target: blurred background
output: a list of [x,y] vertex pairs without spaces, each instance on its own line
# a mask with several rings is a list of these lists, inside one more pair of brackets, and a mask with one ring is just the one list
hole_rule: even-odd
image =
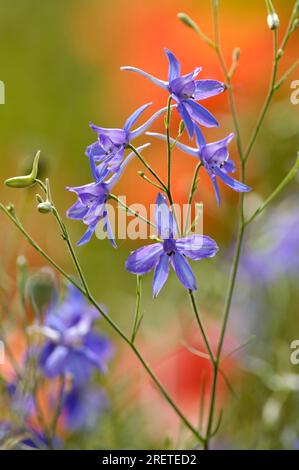
[[[223,79],[216,54],[176,18],[178,12],[185,11],[195,20],[206,34],[212,35],[212,13],[210,0],[170,0],[127,0],[54,0],[46,2],[31,0],[12,2],[0,0],[0,78],[6,86],[6,104],[0,106],[0,180],[27,172],[36,151],[41,150],[41,172],[51,180],[53,196],[62,214],[75,200],[65,187],[82,185],[92,181],[84,148],[96,139],[89,125],[90,121],[105,127],[121,127],[129,114],[144,103],[154,102],[147,115],[166,104],[167,95],[143,78],[119,70],[120,65],[134,65],[162,78],[166,77],[167,63],[163,48],[168,47],[181,61],[184,74],[202,65],[201,78]],[[218,448],[297,448],[299,436],[299,367],[290,363],[290,343],[299,337],[298,307],[299,249],[298,179],[275,202],[262,220],[253,224],[244,251],[225,346],[225,355],[248,340],[248,345],[228,357],[222,365],[230,383],[219,382],[219,403],[224,409],[223,422],[214,446]],[[151,384],[129,351],[101,320],[100,327],[114,343],[115,353],[106,376],[100,379],[109,401],[109,408],[90,433],[65,435],[66,447],[91,448],[188,448],[191,444],[188,435]],[[144,318],[137,341],[158,376],[193,422],[198,423],[200,394],[208,404],[211,371],[206,360],[197,356],[191,348],[201,348],[201,342],[185,292],[173,274],[155,302],[151,297],[151,274],[143,278],[142,311]],[[244,142],[248,139],[267,91],[272,61],[272,36],[266,24],[266,7],[260,0],[245,2],[222,0],[220,4],[221,41],[226,60],[230,64],[233,49],[237,46],[241,49],[240,63],[233,80]],[[210,181],[202,176],[196,200],[204,202],[204,232],[217,240],[221,250],[215,259],[192,264],[200,286],[196,296],[212,342],[216,344],[236,229],[238,196],[221,184],[222,206],[218,209]],[[299,76],[294,72],[275,97],[250,159],[248,181],[254,191],[248,198],[249,208],[272,191],[292,166],[299,146],[298,120],[299,107],[290,103],[291,82]],[[135,304],[135,277],[124,270],[124,263],[129,251],[139,247],[138,242],[120,240],[117,252],[109,244],[94,237],[89,244],[76,250],[96,299],[107,305],[111,316],[128,332],[132,326]],[[16,296],[16,257],[24,254],[33,275],[46,264],[0,213],[1,287],[1,313],[17,355],[22,353],[22,339],[17,326],[20,313]],[[4,203],[14,202],[18,215],[35,239],[67,270],[72,272],[72,264],[52,218],[36,213],[35,188],[24,191],[13,190],[0,185],[0,200]],[[139,164],[134,160],[114,192],[127,196],[128,203],[154,203],[155,193],[138,175]],[[178,203],[187,203],[190,182],[196,162],[192,158],[175,150],[173,177],[174,196]],[[205,102],[221,124],[221,128],[206,131],[207,140],[222,138],[233,130],[226,93]],[[154,142],[145,155],[159,173],[165,176],[166,160],[164,143]],[[298,58],[298,34],[293,34],[281,64],[281,74]],[[293,0],[276,0],[275,5],[281,21],[280,38],[284,32],[293,4]],[[74,241],[81,237],[85,228],[81,222],[68,221],[68,227]],[[153,124],[151,131],[164,132],[163,118]],[[237,152],[234,142],[231,146],[231,156],[237,163]]]

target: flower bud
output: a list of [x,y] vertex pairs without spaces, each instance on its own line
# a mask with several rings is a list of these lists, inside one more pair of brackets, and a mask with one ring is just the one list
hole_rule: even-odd
[[299,26],[299,20],[297,17],[293,22],[292,24],[291,31],[292,32],[294,32]]
[[180,121],[179,127],[179,131],[178,133],[180,137],[183,133],[185,128],[185,124],[184,121]]
[[233,57],[232,55],[233,61],[233,62],[237,63],[238,62],[240,57],[241,51],[239,47],[235,47],[237,48],[234,48],[233,53]]
[[52,212],[53,208],[52,203],[51,205],[50,201],[43,201],[45,202],[40,202],[37,207],[37,208],[40,213],[47,214]]
[[278,15],[274,12],[272,12],[268,14],[267,18],[267,22],[268,26],[271,30],[275,30],[279,28],[280,24],[280,21]]
[[19,269],[23,269],[25,268],[27,264],[27,261],[25,257],[26,256],[20,255],[17,257],[16,264],[17,262],[17,266]]
[[48,305],[50,305],[57,296],[57,290],[56,279],[54,271],[50,268],[42,268],[42,269],[33,274],[28,277],[26,284],[26,296],[30,301],[36,313],[43,312]]
[[37,176],[38,172],[38,164],[40,153],[40,151],[38,151],[34,159],[31,173],[29,175],[23,176],[14,177],[10,178],[5,181],[5,185],[15,188],[24,188],[32,186],[36,181]]
[[177,17],[187,26],[194,30],[194,31],[198,32],[199,30],[199,28],[195,22],[186,14],[182,12],[180,13],[178,13]]

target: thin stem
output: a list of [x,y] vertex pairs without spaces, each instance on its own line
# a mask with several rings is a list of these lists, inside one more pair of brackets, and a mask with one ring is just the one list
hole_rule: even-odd
[[85,292],[80,284],[79,284],[64,270],[38,245],[24,228],[22,225],[4,205],[0,202],[0,209],[5,213],[18,229],[24,236],[32,247],[44,257],[54,268],[62,274],[65,278],[79,289],[83,293]]
[[295,62],[285,73],[276,83],[274,87],[274,91],[277,91],[281,86],[289,77],[298,66],[299,64],[299,59],[295,61]]
[[63,239],[64,239],[66,243],[71,256],[83,286],[86,293],[87,294],[89,294],[89,288],[83,272],[76,254],[73,247],[70,237],[62,220],[57,210],[53,204],[53,214],[61,230]]
[[277,74],[278,65],[279,59],[277,52],[278,52],[278,34],[277,29],[273,31],[273,62],[272,73],[268,93],[261,111],[257,121],[257,123],[251,135],[244,157],[245,161],[247,161],[262,125],[266,114],[268,110],[273,96],[275,92],[275,85]]
[[139,359],[143,366],[147,371],[168,403],[170,404],[182,421],[189,429],[198,440],[202,443],[206,442],[203,437],[188,420],[186,417],[173,401],[168,394],[159,380],[150,367],[139,352],[134,345],[130,345],[135,354]]
[[50,429],[51,447],[54,447],[54,442],[58,423],[63,407],[65,387],[66,383],[65,377],[63,374],[60,378],[60,380],[58,392],[57,401],[52,420],[50,425]]
[[[120,328],[102,309],[98,304],[88,289],[86,290],[79,284],[67,273],[45,252],[39,246],[26,231],[23,227],[14,217],[4,205],[0,202],[0,209],[7,215],[35,249],[70,282],[80,290],[83,294],[98,311],[114,330],[129,346],[137,357],[144,368],[150,376],[160,391],[163,396],[175,412],[186,426],[199,441],[199,442],[204,443],[205,439],[195,428],[189,421],[170,396],[149,366],[139,351],[131,341]],[[74,251],[75,250],[70,250],[71,257]]]
[[296,161],[293,167],[287,175],[279,185],[261,205],[253,214],[249,219],[245,221],[245,225],[247,226],[249,224],[267,208],[267,207],[285,188],[296,175],[298,171],[299,165],[299,153],[298,151]]
[[195,316],[202,335],[204,340],[205,345],[206,347],[212,363],[214,363],[214,355],[212,351],[208,337],[202,322],[200,316],[195,299],[193,291],[189,290],[188,290],[191,303],[193,311]]
[[155,178],[164,189],[166,191],[167,191],[167,187],[156,172],[152,168],[146,161],[143,157],[138,151],[132,144],[128,144],[128,148],[129,148],[134,152],[137,157],[145,167]]
[[242,144],[238,117],[236,107],[232,84],[231,81],[231,77],[224,59],[223,53],[220,45],[219,38],[219,31],[218,8],[218,1],[213,1],[213,16],[214,24],[215,50],[219,60],[221,68],[225,78],[227,90],[228,90],[229,100],[236,137],[237,144],[240,160],[243,161],[244,155]]
[[185,236],[188,232],[189,222],[190,217],[191,207],[193,200],[193,198],[197,189],[197,180],[199,171],[202,165],[202,162],[199,162],[196,167],[194,173],[190,189],[188,200],[188,209],[187,214],[185,227],[184,234]]
[[110,198],[114,200],[121,206],[129,213],[138,218],[141,220],[154,228],[156,228],[156,225],[149,220],[144,217],[137,212],[132,209],[128,206],[120,199],[116,196],[110,193],[109,196]]
[[134,318],[134,322],[132,331],[131,342],[133,344],[135,340],[140,324],[140,317],[141,299],[141,295],[142,291],[141,286],[142,282],[141,277],[142,276],[138,275],[136,277],[136,305]]
[[237,273],[241,250],[244,234],[244,229],[242,224],[238,233],[236,249],[234,259],[230,276],[229,285],[225,304],[223,321],[216,353],[216,357],[213,366],[213,377],[211,397],[207,429],[206,436],[206,440],[205,449],[209,449],[209,443],[212,431],[217,389],[219,366],[219,362],[221,355],[223,343],[231,305],[234,289]]
[[167,148],[167,187],[169,194],[171,191],[171,158],[172,148],[170,140],[170,124],[171,110],[171,106],[172,96],[170,95],[167,102],[167,113],[165,122],[166,126],[166,130]]
[[145,181],[152,185],[158,189],[163,192],[165,192],[165,188],[164,188],[160,185],[150,179],[142,172],[138,172],[139,176]]
[[298,14],[299,8],[299,1],[297,0],[294,3],[293,9],[291,14],[289,22],[287,27],[286,32],[281,44],[280,48],[283,52],[291,35],[293,31],[293,23],[296,18]]

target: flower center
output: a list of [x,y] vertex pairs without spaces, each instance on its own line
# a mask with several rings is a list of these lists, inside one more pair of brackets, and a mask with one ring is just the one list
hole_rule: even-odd
[[165,239],[163,243],[163,248],[166,255],[167,253],[167,256],[172,256],[176,251],[176,244],[174,239],[170,238],[169,239]]

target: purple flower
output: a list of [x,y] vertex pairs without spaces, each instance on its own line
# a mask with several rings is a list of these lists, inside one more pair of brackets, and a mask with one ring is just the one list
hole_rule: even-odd
[[98,169],[98,179],[99,181],[104,179],[109,171],[114,172],[118,170],[124,158],[124,152],[130,142],[146,131],[156,118],[160,116],[168,108],[164,108],[158,111],[154,114],[141,126],[134,130],[131,129],[140,116],[152,103],[148,103],[137,109],[127,120],[124,125],[123,129],[109,129],[96,126],[93,124],[90,125],[93,130],[97,132],[98,136],[98,140],[86,148],[86,153],[89,158],[93,158],[96,162],[100,162]]
[[178,104],[178,110],[185,124],[190,138],[194,135],[194,120],[203,126],[208,127],[218,126],[218,122],[208,110],[196,102],[217,95],[225,90],[225,85],[219,81],[213,80],[194,80],[202,69],[199,67],[192,72],[186,75],[181,76],[180,64],[174,55],[167,49],[165,49],[166,54],[169,62],[168,81],[161,80],[137,68],[129,66],[121,67],[122,70],[137,72],[150,80],[155,84],[161,87],[169,92],[173,98]]
[[106,409],[107,405],[107,399],[104,393],[99,388],[91,388],[83,386],[73,386],[65,395],[63,405],[63,409],[66,419],[66,423],[69,430],[79,430],[83,428],[87,428],[91,429],[95,427],[100,413]]
[[166,281],[169,273],[170,263],[183,286],[192,291],[197,289],[197,285],[195,277],[186,259],[199,260],[205,258],[213,257],[218,252],[218,247],[215,241],[207,236],[197,235],[176,239],[177,231],[175,222],[172,214],[169,209],[164,196],[159,193],[157,197],[155,215],[156,222],[158,229],[159,242],[138,249],[131,254],[127,260],[126,264],[126,268],[129,272],[140,275],[145,274],[155,268],[153,283],[153,296],[156,297]]
[[249,233],[245,245],[245,252],[242,258],[241,265],[241,274],[246,282],[256,283],[264,289],[264,284],[270,284],[278,281],[282,278],[291,277],[298,278],[299,268],[299,242],[298,227],[299,223],[298,206],[298,202],[296,198],[288,197],[287,199],[273,207],[271,211],[263,218],[262,223],[258,218],[254,224],[249,226]]
[[[235,172],[235,164],[229,157],[228,144],[234,137],[233,133],[230,134],[225,138],[219,141],[207,144],[199,128],[195,124],[195,129],[197,148],[193,148],[179,142],[176,142],[176,146],[185,152],[194,156],[201,160],[206,170],[212,181],[215,191],[218,204],[220,206],[220,193],[217,180],[217,176],[229,187],[238,192],[247,192],[251,190],[248,186],[236,180],[229,175],[229,173]],[[148,132],[147,134],[161,139],[166,140],[166,136],[162,134]],[[171,139],[171,143],[175,143],[175,139]]]
[[[11,423],[4,421],[0,421],[0,446],[3,445],[6,439],[13,438],[15,442],[14,450],[15,449],[25,450],[29,448],[36,449],[47,449],[47,440],[44,434],[40,431],[31,427],[31,426],[23,428],[17,427]],[[56,438],[54,440],[54,447],[58,448],[62,442]],[[26,437],[23,437],[25,433]]]
[[[115,248],[116,245],[113,232],[109,222],[108,214],[106,206],[111,190],[119,180],[126,166],[134,156],[133,152],[128,155],[126,159],[121,165],[118,170],[109,180],[103,181],[102,178],[102,172],[98,170],[92,157],[90,159],[91,169],[95,182],[85,185],[77,187],[67,187],[68,190],[75,192],[78,197],[78,199],[74,205],[67,211],[67,217],[78,220],[82,220],[88,227],[88,228],[83,236],[76,245],[82,245],[90,241],[98,223],[102,218],[104,221],[104,228],[111,243]],[[148,146],[150,144],[145,144],[137,148],[139,152]]]
[[106,364],[112,354],[112,347],[110,341],[105,337],[93,331],[94,322],[100,317],[96,309],[88,305],[84,297],[79,290],[71,285],[69,285],[65,299],[59,304],[50,308],[45,320],[45,325],[39,329],[48,339],[42,349],[39,360],[40,367],[46,377],[51,378],[64,374],[70,375],[75,383],[80,384],[86,382],[90,377],[93,370],[97,369],[102,372],[106,372]]
[[6,389],[8,394],[10,398],[10,406],[14,413],[16,413],[24,418],[26,417],[34,411],[34,401],[32,393],[32,390],[29,389],[31,384],[27,384],[28,391],[26,388],[26,384],[21,381],[21,379],[15,379],[15,381],[6,384]]

